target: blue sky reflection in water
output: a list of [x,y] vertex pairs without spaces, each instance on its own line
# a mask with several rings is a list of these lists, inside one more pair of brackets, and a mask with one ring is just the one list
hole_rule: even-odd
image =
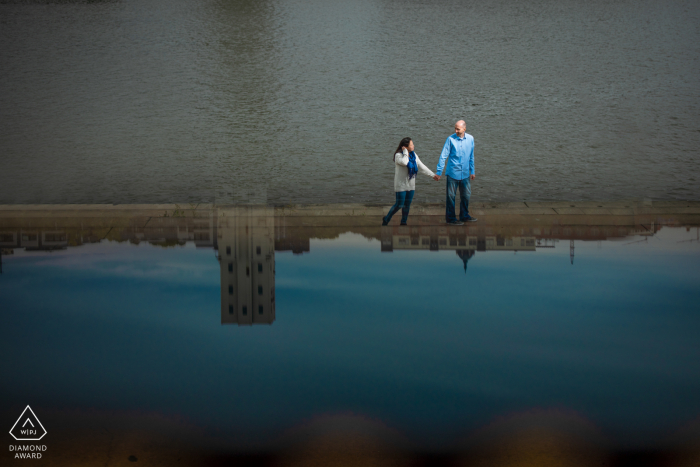
[[181,415],[198,424],[247,442],[261,443],[300,422],[321,414],[351,412],[374,417],[429,446],[440,446],[499,417],[533,408],[559,408],[575,411],[617,441],[634,445],[662,438],[700,415],[700,315],[696,312],[700,293],[700,248],[694,230],[664,228],[651,238],[631,237],[619,241],[575,242],[575,264],[570,263],[568,240],[534,252],[476,252],[466,268],[454,251],[397,251],[381,254],[379,241],[348,233],[335,240],[311,240],[309,254],[276,253],[276,319],[272,326],[221,326],[220,321],[220,268],[212,249],[102,243],[52,253],[22,252],[4,258],[0,294],[4,325],[0,329],[4,371],[14,377],[0,386],[0,397],[14,405],[30,400],[41,406],[150,411]]

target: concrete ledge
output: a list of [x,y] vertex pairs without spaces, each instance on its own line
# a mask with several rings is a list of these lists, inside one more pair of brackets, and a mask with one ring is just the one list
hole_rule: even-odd
[[[521,202],[501,203],[476,201],[471,203],[469,211],[483,223],[542,223],[591,225],[595,223],[602,225],[626,225],[647,222],[655,222],[675,224],[682,221],[685,225],[697,225],[700,221],[700,201],[621,201],[603,202],[599,201],[581,202]],[[26,223],[31,219],[41,220],[62,218],[65,223],[76,222],[88,218],[96,220],[101,218],[105,224],[123,223],[127,218],[133,222],[145,223],[152,219],[177,223],[175,219],[188,218],[208,218],[219,213],[223,215],[235,205],[216,205],[209,203],[199,204],[65,205],[0,205],[0,220],[21,219]],[[272,208],[275,217],[288,219],[287,223],[294,224],[292,218],[299,218],[316,225],[326,222],[330,225],[374,225],[388,210],[390,206],[355,204],[327,204],[323,205],[300,205],[266,206],[268,214]],[[444,217],[444,204],[418,204],[411,207],[411,217],[422,223],[439,224]]]

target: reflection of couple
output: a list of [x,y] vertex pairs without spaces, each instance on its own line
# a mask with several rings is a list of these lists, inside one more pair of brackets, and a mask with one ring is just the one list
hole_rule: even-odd
[[[396,201],[383,220],[382,225],[387,225],[398,210],[402,210],[401,225],[406,225],[409,212],[415,189],[415,175],[420,171],[437,181],[440,180],[443,168],[445,168],[447,179],[446,206],[446,223],[454,225],[463,225],[463,222],[472,222],[477,220],[469,215],[468,210],[469,199],[471,194],[470,180],[474,180],[475,176],[474,167],[474,138],[466,132],[466,123],[460,119],[455,125],[455,133],[447,138],[441,153],[437,166],[437,175],[424,165],[414,151],[414,144],[410,137],[402,139],[394,155],[395,169],[394,185],[396,194]],[[456,192],[459,187],[460,195],[460,215],[458,220],[455,214],[455,204]]]

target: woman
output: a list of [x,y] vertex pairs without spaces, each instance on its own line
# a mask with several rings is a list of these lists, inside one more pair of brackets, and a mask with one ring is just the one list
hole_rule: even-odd
[[388,213],[383,219],[382,225],[387,225],[390,221],[393,215],[400,209],[402,209],[402,217],[400,225],[407,225],[407,219],[415,190],[415,176],[419,170],[437,181],[440,177],[435,174],[422,163],[414,151],[414,144],[410,137],[403,138],[394,154],[395,172],[394,185],[396,197],[396,201]]

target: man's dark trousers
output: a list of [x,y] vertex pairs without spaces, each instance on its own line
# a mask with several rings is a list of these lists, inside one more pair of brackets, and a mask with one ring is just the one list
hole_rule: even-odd
[[470,180],[468,176],[465,179],[459,180],[447,176],[446,207],[446,221],[449,223],[457,220],[455,213],[455,200],[457,188],[459,186],[460,198],[460,220],[465,221],[468,217],[468,207],[471,194]]

